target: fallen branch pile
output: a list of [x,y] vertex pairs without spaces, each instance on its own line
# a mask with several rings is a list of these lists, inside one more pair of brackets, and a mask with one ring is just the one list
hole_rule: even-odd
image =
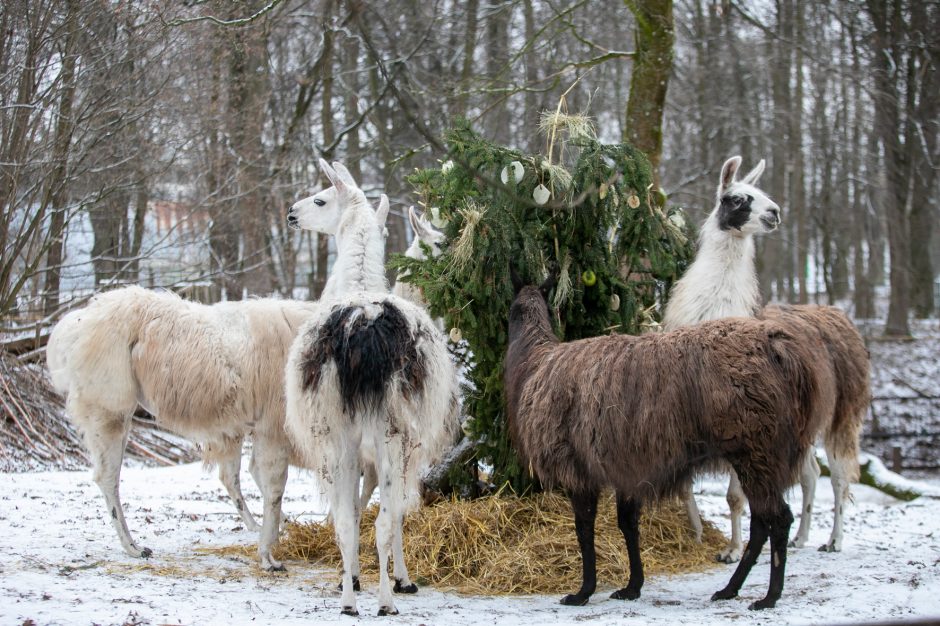
[[[15,472],[46,469],[75,469],[90,465],[80,436],[65,414],[62,397],[53,390],[40,365],[23,363],[18,357],[0,350],[0,472]],[[155,465],[171,465],[196,460],[198,456],[195,446],[183,439],[156,427],[151,419],[136,418],[128,444],[127,455],[145,463]]]

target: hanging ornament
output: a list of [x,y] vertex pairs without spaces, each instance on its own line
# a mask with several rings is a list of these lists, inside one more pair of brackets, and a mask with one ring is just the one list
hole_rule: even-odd
[[595,273],[591,270],[586,270],[582,273],[581,277],[584,284],[589,287],[594,286],[596,283],[597,278]]
[[606,198],[608,191],[608,187],[607,183],[602,183],[599,188],[598,196],[600,200],[604,200]]
[[523,179],[524,173],[524,168],[521,162],[517,161],[513,161],[502,169],[500,178],[504,185],[508,185],[510,181],[514,184],[518,184]]
[[447,160],[442,164],[441,169],[442,174],[446,175],[453,169],[454,165],[453,160]]
[[635,209],[639,207],[640,201],[639,197],[635,194],[631,194],[628,198],[627,202],[631,209]]
[[620,305],[620,299],[618,294],[613,294],[610,298],[610,310],[615,312],[619,311]]
[[542,184],[537,185],[533,192],[533,198],[537,205],[544,205],[548,201],[551,196],[549,189]]
[[461,330],[457,327],[453,327],[449,332],[449,336],[450,340],[454,343],[459,343],[462,339],[462,334]]

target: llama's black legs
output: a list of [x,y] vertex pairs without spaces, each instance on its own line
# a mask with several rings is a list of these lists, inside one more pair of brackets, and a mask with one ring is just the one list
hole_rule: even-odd
[[581,589],[577,593],[566,595],[560,602],[565,605],[580,606],[586,604],[596,587],[596,558],[594,542],[594,526],[597,509],[598,493],[577,493],[570,496],[575,519],[575,525],[582,558],[582,568],[583,572]]
[[623,497],[619,492],[617,498],[617,513],[618,525],[625,539],[630,563],[630,577],[627,586],[611,594],[611,599],[630,600],[639,599],[644,579],[643,566],[639,546],[639,524],[641,505],[637,500]]
[[725,588],[713,594],[712,600],[724,600],[736,597],[742,585],[756,561],[767,540],[769,532],[768,516],[763,513],[759,513],[751,509],[750,537],[738,566]]
[[787,543],[790,529],[794,518],[788,505],[781,500],[778,506],[778,513],[770,518],[771,567],[770,582],[768,592],[765,598],[750,605],[750,610],[756,610],[774,607],[776,602],[782,594],[787,554]]

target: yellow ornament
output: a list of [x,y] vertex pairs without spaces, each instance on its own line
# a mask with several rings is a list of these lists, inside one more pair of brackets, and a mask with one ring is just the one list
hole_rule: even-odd
[[459,343],[462,339],[462,331],[457,327],[455,327],[450,330],[449,334],[450,340],[454,343]]
[[638,208],[640,204],[640,200],[638,196],[634,194],[631,194],[628,199],[627,202],[630,207],[634,209]]
[[581,278],[584,284],[589,287],[595,285],[597,278],[595,273],[591,270],[585,270],[582,274]]

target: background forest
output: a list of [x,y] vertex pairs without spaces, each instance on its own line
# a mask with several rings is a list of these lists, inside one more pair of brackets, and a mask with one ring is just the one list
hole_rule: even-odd
[[[115,281],[174,287],[205,300],[270,294],[316,297],[325,282],[330,250],[326,237],[286,230],[284,216],[291,203],[323,185],[316,164],[319,157],[344,161],[371,197],[385,191],[393,200],[388,252],[402,252],[409,238],[405,209],[416,200],[405,177],[444,158],[443,133],[463,116],[487,139],[530,153],[546,152],[547,139],[537,131],[540,112],[555,109],[563,92],[568,110],[590,115],[602,142],[632,141],[649,153],[669,205],[681,205],[696,225],[712,207],[718,172],[726,157],[742,153],[747,169],[764,157],[769,164],[761,184],[783,209],[783,228],[759,241],[761,284],[768,300],[840,302],[857,318],[883,318],[887,335],[909,335],[908,318],[935,315],[940,244],[936,235],[940,157],[940,4],[913,0],[743,1],[666,0],[490,1],[190,0],[186,2],[82,0],[6,0],[0,10],[0,311],[6,328],[55,316],[69,301]],[[879,294],[890,295],[888,310],[879,309]]]

